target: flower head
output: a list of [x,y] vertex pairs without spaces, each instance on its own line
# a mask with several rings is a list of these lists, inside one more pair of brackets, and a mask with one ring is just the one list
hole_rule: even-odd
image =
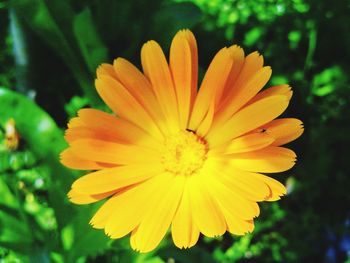
[[295,163],[296,156],[293,151],[280,146],[300,137],[303,130],[301,121],[291,118],[275,119],[287,108],[292,92],[288,85],[279,85],[262,90],[271,76],[271,68],[263,65],[263,58],[256,51],[246,56],[239,46],[224,47],[215,55],[197,91],[198,60],[196,39],[188,29],[177,32],[171,44],[169,65],[160,46],[154,41],[147,42],[141,50],[142,73],[125,59],[117,58],[113,65],[103,64],[97,70],[96,88],[100,96],[114,113],[110,114],[94,109],[83,109],[69,122],[66,137],[70,147],[61,154],[61,162],[72,169],[97,170],[75,180],[68,195],[73,203],[86,204],[109,198],[100,208],[91,220],[93,227],[103,229],[110,238],[119,238],[131,233],[130,242],[133,248],[142,252],[150,251],[157,246],[170,227],[174,244],[180,248],[187,248],[196,244],[200,233],[210,237],[222,235],[227,231],[236,235],[243,235],[254,230],[253,219],[259,215],[258,201],[275,201],[287,192],[285,187],[276,180],[261,174],[280,172],[290,169]]

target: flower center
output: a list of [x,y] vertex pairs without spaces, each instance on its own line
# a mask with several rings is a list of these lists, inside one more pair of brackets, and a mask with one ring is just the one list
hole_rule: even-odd
[[190,175],[194,173],[201,168],[206,158],[207,148],[207,142],[202,138],[197,135],[191,131],[181,131],[178,133],[173,135],[166,138],[162,152],[162,162],[166,170],[175,174],[184,175]]

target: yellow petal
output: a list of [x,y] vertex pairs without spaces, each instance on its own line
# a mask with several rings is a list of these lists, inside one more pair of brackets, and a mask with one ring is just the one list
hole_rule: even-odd
[[159,183],[159,188],[156,194],[157,197],[148,201],[152,202],[152,206],[143,219],[138,227],[136,232],[132,234],[135,239],[135,244],[134,249],[141,252],[148,252],[154,249],[160,242],[166,233],[170,225],[180,201],[182,195],[184,184],[186,177],[182,176],[177,176],[170,173],[166,173],[161,175],[164,181]]
[[[247,83],[249,83],[252,77],[254,77],[259,70],[263,67],[263,58],[258,52],[254,52],[249,54],[245,59],[244,57],[243,65],[239,60],[238,65],[239,67],[238,76],[234,78],[229,80],[225,89],[225,98],[222,104],[223,108],[230,108],[232,105],[232,98],[236,96],[238,92],[241,93]],[[240,54],[236,51],[234,54],[237,59],[241,60]],[[234,47],[232,47],[232,51],[235,51]]]
[[150,116],[134,97],[130,94],[128,90],[120,84],[117,80],[103,74],[100,78],[95,81],[96,88],[98,92],[101,97],[110,108],[118,115],[134,124],[150,134],[156,138],[162,138],[162,135],[154,121]]
[[[255,199],[257,201],[275,201],[280,199],[280,197],[286,194],[286,190],[285,186],[276,180],[270,177],[263,175],[263,174],[240,171],[241,172],[235,172],[235,177],[231,179],[236,181],[234,182],[242,183],[243,187],[245,184],[245,188],[246,192],[255,191],[255,194],[261,193],[260,194],[259,198]],[[239,174],[243,174],[246,173],[246,176],[239,176]],[[266,189],[266,185],[268,189],[268,195]],[[250,198],[247,196],[248,200]],[[251,195],[254,193],[250,193]],[[261,197],[265,196],[265,198]]]
[[281,196],[286,195],[287,191],[286,187],[283,184],[276,180],[270,177],[260,174],[256,174],[259,180],[263,181],[269,188],[270,189],[270,193],[268,197],[264,200],[267,201],[274,201],[279,200]]
[[[92,227],[100,229],[106,227],[105,231],[111,236],[113,237],[126,235],[139,224],[144,214],[148,209],[149,202],[143,202],[151,198],[152,198],[158,189],[160,180],[162,180],[162,176],[155,176],[139,184],[132,185],[128,187],[124,188],[103,204],[95,214],[90,222],[94,226]],[[117,224],[113,224],[114,221]]]
[[271,146],[266,148],[252,152],[243,153],[230,155],[231,163],[238,168],[246,171],[270,173],[281,172],[288,170],[294,166],[296,159],[296,154],[291,150],[286,148]]
[[209,191],[209,188],[201,176],[196,175],[188,178],[189,195],[190,201],[190,205],[194,221],[200,232],[209,237],[212,237],[222,235],[226,230],[226,225],[225,220],[220,210],[216,201]]
[[234,116],[221,126],[210,130],[207,136],[208,141],[210,146],[214,148],[241,135],[257,128],[277,117],[286,109],[288,105],[288,101],[285,96],[279,96],[273,96],[266,98],[260,100],[244,108],[235,114]]
[[159,127],[165,132],[165,125],[164,127],[165,119],[163,112],[162,114],[161,107],[156,98],[151,85],[147,78],[132,64],[128,61],[122,58],[117,58],[114,62],[114,67],[117,78],[128,90],[147,111],[150,115],[156,122]]
[[213,100],[215,101],[215,106],[217,106],[223,92],[228,76],[230,72],[233,61],[230,53],[227,48],[223,48],[216,54],[209,67],[205,75],[195,101],[191,116],[189,125],[189,129],[193,130],[197,129],[199,125],[206,115]]
[[134,184],[144,181],[162,172],[163,168],[161,165],[153,164],[155,165],[131,165],[114,167],[114,168],[105,169],[95,172],[93,172],[79,178],[73,183],[72,188],[81,193],[85,193],[90,195],[94,194],[98,194],[115,190]]
[[68,194],[68,196],[71,202],[77,204],[88,204],[96,202],[100,200],[108,197],[114,194],[117,191],[112,191],[105,193],[91,195],[78,192],[74,189],[71,189]]
[[[240,170],[235,167],[229,161],[222,159],[215,159],[214,157],[215,165],[212,169],[213,169],[212,173],[215,174],[215,178],[223,184],[231,189],[239,195],[250,201],[262,201],[270,196],[270,190],[266,184],[265,181],[260,178],[259,175],[254,173]],[[208,160],[208,161],[212,161],[212,158]]]
[[304,130],[303,125],[303,124],[300,120],[293,118],[284,118],[282,119],[276,119],[261,127],[265,132],[266,133],[273,137],[276,140],[271,145],[278,146],[291,142],[301,136]]
[[219,153],[228,154],[239,153],[253,151],[264,148],[272,144],[274,140],[274,138],[266,133],[258,132],[257,133],[247,134],[232,140],[229,144],[218,148],[211,151],[207,154],[211,155]]
[[102,162],[116,164],[123,164],[146,163],[155,163],[160,162],[160,157],[158,153],[150,149],[144,147],[133,145],[128,145],[122,144],[99,140],[89,139],[81,139],[75,141],[71,143],[71,150],[76,156],[80,158],[97,162]]
[[253,220],[243,220],[234,215],[224,208],[222,208],[224,213],[228,229],[228,231],[232,234],[241,236],[246,234],[249,233],[253,232],[254,228],[254,224]]
[[162,50],[158,43],[154,41],[149,41],[143,45],[141,52],[141,60],[144,73],[149,79],[151,81],[154,92],[158,101],[163,108],[163,112],[167,118],[169,124],[172,129],[179,129],[179,124],[178,113],[176,96],[174,87],[169,67],[167,63],[166,59]]
[[206,135],[210,128],[214,117],[214,110],[215,110],[214,106],[214,102],[213,100],[208,111],[205,117],[200,124],[197,130],[196,129],[196,134],[202,137],[203,137]]
[[189,30],[185,30],[185,35],[191,51],[191,57],[192,65],[191,67],[192,71],[191,76],[192,74],[191,93],[191,109],[192,109],[197,92],[198,74],[198,58],[197,43],[195,37],[191,31]]
[[227,173],[224,168],[222,171],[218,170],[222,166],[218,166],[214,162],[214,165],[203,167],[203,173],[209,174],[203,179],[207,185],[207,188],[211,195],[215,198],[217,203],[224,207],[241,219],[249,220],[259,215],[259,209],[256,203],[252,202],[247,199],[236,190],[236,188],[231,188],[226,182],[222,177],[223,177],[222,173]]
[[130,246],[136,250],[137,245],[136,240],[136,235],[138,228],[137,226],[131,233],[130,238]]
[[193,55],[192,57],[191,51],[192,51],[187,39],[187,31],[183,30],[177,33],[174,38],[171,45],[170,52],[170,67],[174,82],[177,99],[181,129],[186,129],[190,111],[191,107],[192,95],[192,88],[193,78],[197,78],[197,76],[192,75],[193,70],[192,69],[193,66],[197,67],[197,61],[192,61]]
[[172,223],[172,238],[176,246],[180,248],[189,248],[193,246],[197,243],[199,236],[199,231],[198,227],[194,223],[192,213],[190,207],[190,203],[189,190],[186,183],[185,185],[182,198]]
[[[107,235],[111,236],[111,238],[119,238],[124,236],[130,232],[134,229],[144,220],[147,213],[152,210],[155,203],[159,202],[159,185],[164,184],[164,179],[163,174],[159,174],[159,175],[137,186],[133,189],[126,191],[120,195],[116,197],[113,202],[113,206],[111,214],[108,219],[105,226],[105,231]],[[144,202],[145,199],[148,202]],[[164,209],[166,211],[168,210]]]
[[72,151],[70,148],[69,148],[60,153],[60,162],[67,167],[74,169],[83,170],[95,170],[102,169],[108,167],[110,167],[110,164],[107,164],[93,161],[82,158],[77,157]]

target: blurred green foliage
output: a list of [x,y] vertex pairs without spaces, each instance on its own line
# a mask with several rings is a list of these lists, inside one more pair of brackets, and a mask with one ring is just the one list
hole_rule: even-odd
[[[189,0],[121,1],[99,0],[12,0],[0,2],[0,145],[0,262],[192,262],[350,262],[350,185],[348,160],[350,156],[350,93],[349,89],[350,55],[350,2],[345,0],[332,1],[300,0]],[[167,237],[156,251],[148,254],[139,254],[130,250],[127,238],[115,241],[109,239],[100,231],[92,229],[88,223],[91,216],[99,205],[77,206],[69,203],[66,194],[72,182],[81,174],[65,169],[59,162],[58,153],[66,146],[62,136],[67,120],[83,107],[104,108],[93,87],[96,66],[103,62],[110,62],[120,55],[139,65],[140,46],[149,39],[156,39],[163,47],[168,48],[173,35],[181,28],[191,28],[198,39],[201,73],[207,67],[215,52],[225,45],[240,44],[247,53],[258,50],[264,55],[266,64],[271,65],[274,71],[270,84],[289,83],[294,89],[294,97],[286,115],[298,117],[305,122],[306,132],[300,140],[292,145],[300,157],[296,168],[278,177],[288,188],[288,196],[278,203],[261,204],[261,216],[257,219],[255,233],[242,237],[225,236],[217,239],[201,238],[197,246],[189,250],[179,250],[171,243],[171,237]],[[12,151],[5,147],[5,125],[13,117],[20,136],[18,149]]]

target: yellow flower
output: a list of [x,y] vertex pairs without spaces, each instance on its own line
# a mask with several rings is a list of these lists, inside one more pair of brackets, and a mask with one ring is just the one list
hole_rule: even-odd
[[287,108],[292,92],[288,85],[279,85],[260,91],[270,78],[272,68],[263,66],[263,58],[256,51],[246,56],[239,46],[225,47],[216,54],[209,67],[197,92],[198,65],[196,40],[188,29],[177,32],[171,44],[169,65],[159,45],[154,41],[146,42],[141,51],[142,73],[124,58],[117,58],[113,65],[103,64],[97,70],[96,88],[99,94],[115,115],[92,109],[83,109],[69,122],[66,137],[70,147],[61,154],[61,162],[72,169],[97,170],[75,180],[68,195],[71,201],[77,204],[86,204],[110,197],[100,208],[91,220],[93,228],[103,229],[110,238],[120,238],[131,233],[130,244],[136,251],[147,252],[153,250],[160,242],[170,227],[174,244],[180,248],[189,248],[196,244],[200,234],[211,237],[223,235],[227,231],[236,235],[242,235],[254,229],[253,219],[259,215],[258,201],[275,201],[287,192],[285,187],[277,181],[259,173],[273,173],[288,170],[295,164],[296,156],[294,152],[281,146],[299,137],[303,131],[302,122],[292,118],[275,119]]

